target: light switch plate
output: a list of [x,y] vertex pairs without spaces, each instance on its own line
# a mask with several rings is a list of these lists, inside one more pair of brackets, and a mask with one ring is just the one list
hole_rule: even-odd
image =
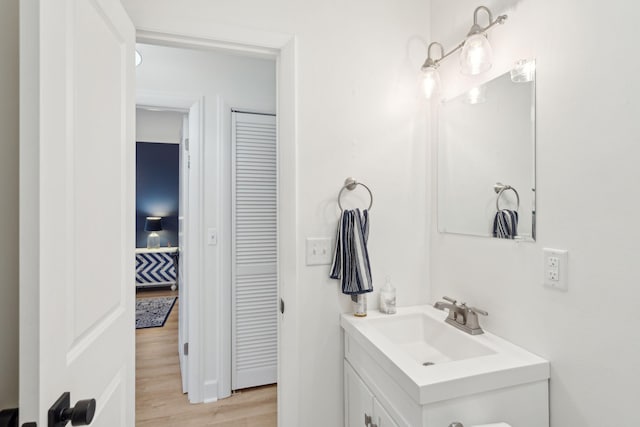
[[217,245],[217,230],[213,228],[209,228],[207,232],[207,241],[208,245],[213,246]]
[[332,238],[314,238],[310,237],[306,239],[306,265],[326,265],[331,264],[333,257]]
[[568,292],[568,251],[556,249],[544,248],[543,251],[544,256],[543,267],[543,282],[545,287],[556,290]]

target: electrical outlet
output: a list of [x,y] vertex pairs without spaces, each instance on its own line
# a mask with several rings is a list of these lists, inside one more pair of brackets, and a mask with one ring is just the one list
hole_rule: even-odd
[[333,258],[332,243],[332,238],[306,238],[306,265],[324,265],[331,264]]
[[567,291],[568,289],[568,276],[567,271],[568,267],[567,256],[568,252],[565,250],[561,250],[545,248],[543,249],[544,259],[544,273],[543,277],[544,281],[544,286],[554,290]]

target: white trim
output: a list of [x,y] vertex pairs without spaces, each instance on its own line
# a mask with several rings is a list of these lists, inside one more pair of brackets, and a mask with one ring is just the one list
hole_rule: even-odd
[[173,110],[188,113],[191,107],[195,104],[203,101],[203,96],[200,94],[169,93],[154,91],[136,90],[136,108],[153,108],[165,110]]
[[278,297],[285,300],[285,314],[279,316],[278,359],[278,427],[292,427],[304,424],[300,419],[299,410],[299,377],[300,367],[298,349],[299,326],[298,294],[297,296],[299,254],[302,249],[298,244],[297,226],[298,222],[297,207],[298,194],[297,153],[297,100],[296,39],[292,36],[281,48],[277,61],[277,106],[278,182]]
[[206,35],[201,35],[181,33],[174,33],[169,29],[164,30],[137,28],[137,42],[176,47],[208,49],[231,52],[236,54],[241,53],[256,57],[277,57],[282,49],[291,39],[290,35],[233,26],[217,25],[210,29]]
[[137,28],[137,41],[168,46],[194,47],[224,50],[255,56],[276,57],[277,88],[278,176],[278,264],[279,298],[285,299],[286,307],[285,315],[279,315],[278,356],[278,427],[293,427],[299,425],[298,395],[299,391],[298,320],[297,288],[298,276],[297,197],[297,98],[296,39],[293,35],[256,30],[233,26],[214,25],[209,28],[206,34],[184,34],[172,28]]
[[232,182],[231,169],[231,108],[227,105],[222,97],[218,95],[217,99],[218,141],[218,156],[219,162],[217,170],[220,193],[217,205],[217,217],[219,221],[219,237],[220,246],[218,262],[219,267],[218,283],[222,285],[218,287],[218,320],[220,327],[218,332],[220,347],[218,353],[218,371],[219,387],[218,392],[220,398],[229,397],[232,392],[231,378],[232,374],[232,361],[231,357],[232,341],[232,316],[231,307],[232,299],[231,286],[226,284],[231,284],[232,252],[231,238],[232,216],[231,208],[232,204],[231,195]]
[[204,396],[203,403],[210,403],[218,401],[218,381],[213,380],[204,382]]

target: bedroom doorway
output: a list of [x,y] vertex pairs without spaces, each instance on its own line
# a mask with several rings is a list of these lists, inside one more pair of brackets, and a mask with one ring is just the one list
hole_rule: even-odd
[[185,301],[186,290],[183,265],[188,255],[185,239],[185,224],[184,217],[188,192],[188,176],[186,172],[185,143],[188,137],[189,123],[189,111],[185,109],[138,105],[136,109],[136,399],[138,407],[150,408],[164,390],[173,389],[182,393],[187,393],[186,359],[179,353],[180,343],[184,342],[186,322],[178,320],[186,313]]

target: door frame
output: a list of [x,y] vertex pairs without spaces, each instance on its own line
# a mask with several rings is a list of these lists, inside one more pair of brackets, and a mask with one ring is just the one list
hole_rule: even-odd
[[[137,27],[137,42],[176,47],[210,49],[276,59],[276,92],[278,193],[278,298],[286,302],[286,314],[278,315],[278,388],[277,393],[278,427],[299,425],[298,396],[299,360],[297,352],[298,342],[298,309],[297,294],[299,250],[302,246],[299,242],[297,227],[297,96],[296,39],[294,35],[256,30],[233,26],[218,27],[212,24],[205,35],[196,36],[176,33],[168,29],[148,29]],[[198,349],[198,357],[201,365],[203,354],[202,349]],[[190,360],[192,354],[197,352],[190,348]],[[199,238],[205,237],[202,229]],[[190,300],[196,297],[190,294]]]

